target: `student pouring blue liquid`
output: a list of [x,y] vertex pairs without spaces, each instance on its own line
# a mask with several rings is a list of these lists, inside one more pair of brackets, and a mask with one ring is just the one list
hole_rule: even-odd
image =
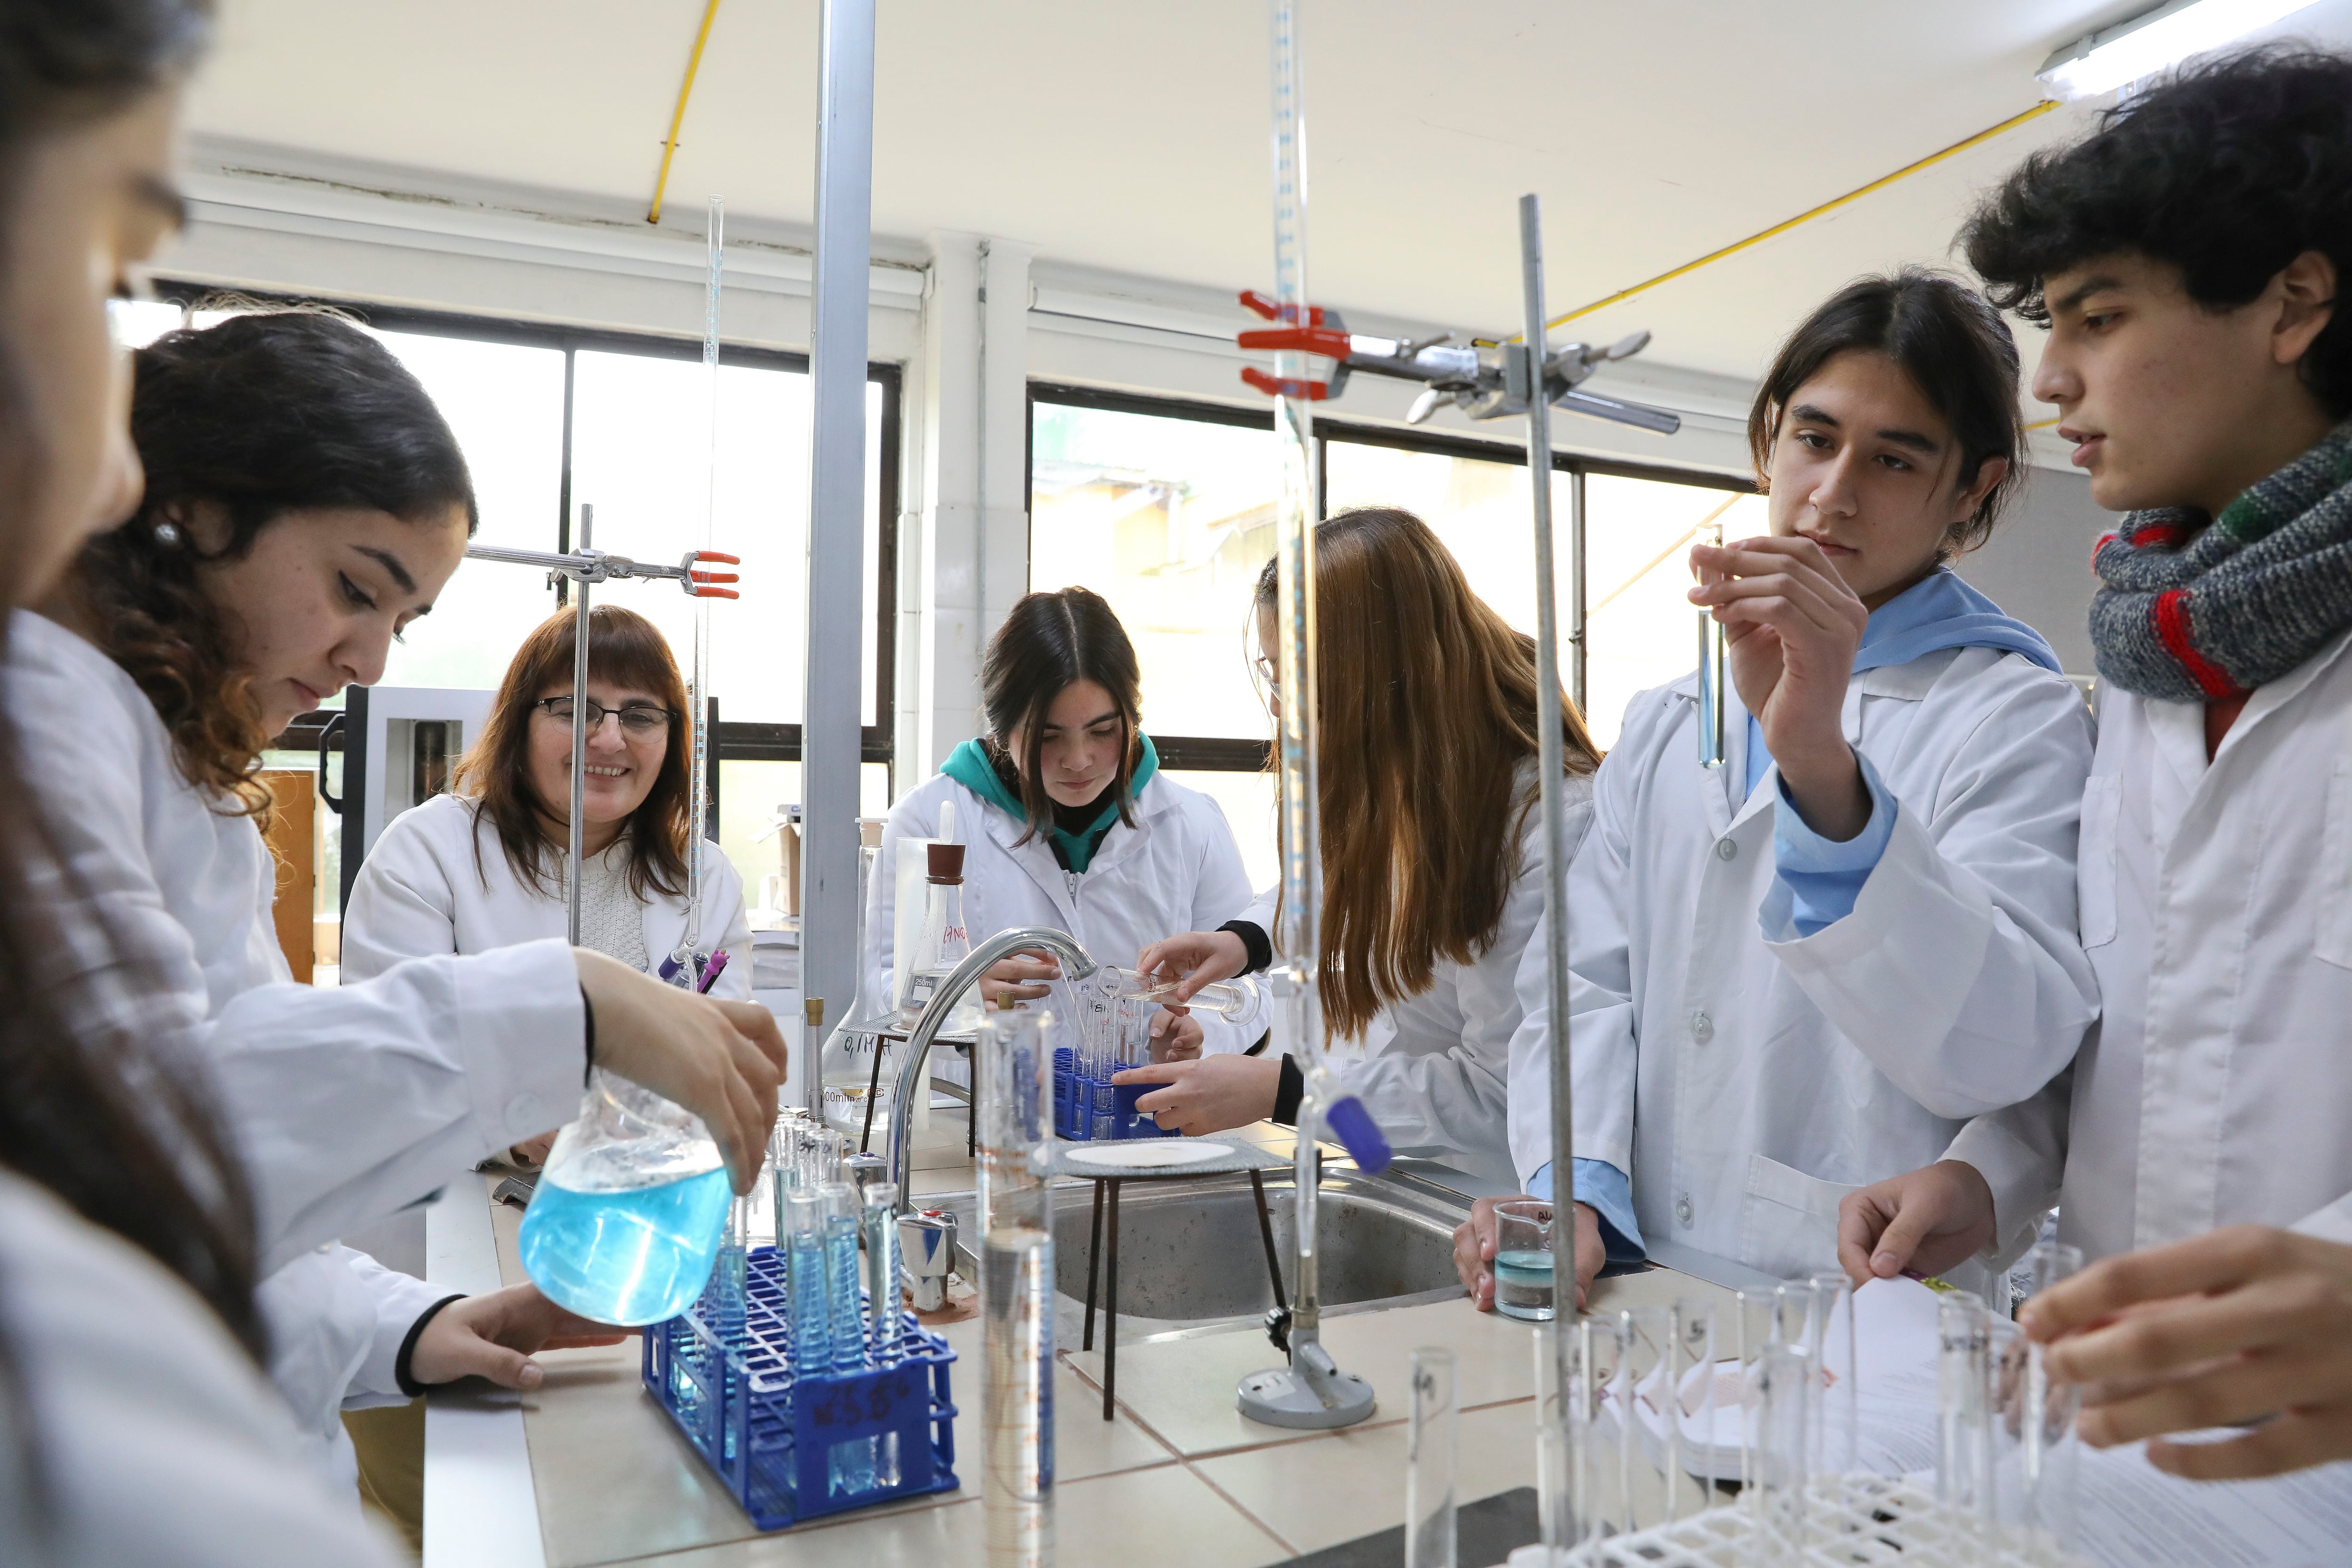
[[523,1268],[549,1299],[585,1317],[634,1327],[667,1321],[694,1303],[708,1283],[722,1239],[732,1191],[718,1151],[699,1121],[651,1091],[596,1073],[581,1117],[560,1131],[520,1231],[519,1250]]

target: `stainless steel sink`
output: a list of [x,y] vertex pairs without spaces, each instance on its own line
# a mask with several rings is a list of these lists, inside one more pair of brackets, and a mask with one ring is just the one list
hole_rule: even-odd
[[[1122,1320],[1150,1320],[1169,1325],[1257,1317],[1276,1304],[1255,1203],[1246,1181],[1230,1176],[1194,1182],[1124,1183],[1119,1205],[1118,1303]],[[1464,1212],[1430,1194],[1349,1172],[1333,1171],[1322,1179],[1318,1214],[1321,1295],[1326,1309],[1458,1290],[1451,1239]],[[1055,1219],[1057,1289],[1081,1301],[1087,1293],[1092,1218],[1090,1192],[1057,1190]],[[1275,1172],[1266,1180],[1266,1196],[1286,1300],[1295,1292],[1295,1193],[1287,1173]]]
[[[1118,1295],[1121,1342],[1171,1335],[1220,1331],[1258,1321],[1275,1303],[1254,1201],[1245,1178],[1228,1175],[1197,1180],[1129,1180],[1121,1184]],[[1470,1199],[1412,1176],[1369,1176],[1343,1168],[1326,1171],[1320,1185],[1321,1284],[1324,1312],[1335,1315],[1449,1298],[1461,1292],[1452,1264],[1452,1232],[1468,1214]],[[1055,1189],[1057,1339],[1074,1348],[1082,1342],[1094,1183],[1064,1181]],[[1286,1303],[1294,1298],[1296,1259],[1292,1178],[1286,1168],[1264,1175]],[[929,1194],[924,1203],[954,1211],[961,1224],[957,1270],[973,1278],[970,1249],[976,1222],[973,1194]],[[1097,1276],[1097,1305],[1108,1305],[1106,1282]]]

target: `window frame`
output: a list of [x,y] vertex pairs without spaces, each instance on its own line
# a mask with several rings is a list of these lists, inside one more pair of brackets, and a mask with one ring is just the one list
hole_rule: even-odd
[[[1032,380],[1028,384],[1024,494],[1034,494],[1035,410],[1038,403],[1267,430],[1273,427],[1272,412],[1181,397],[1130,393],[1074,384]],[[1329,439],[1408,451],[1525,467],[1528,457],[1524,444],[1487,440],[1454,432],[1402,429],[1318,415],[1313,421],[1313,467],[1318,522],[1323,519]],[[1163,768],[1207,772],[1263,772],[1271,766],[1271,742],[1228,737],[1164,735],[1154,730],[1150,735]],[[1757,493],[1756,482],[1738,476],[1556,451],[1551,455],[1554,473],[1650,480],[1741,494]],[[1585,562],[1573,562],[1576,580],[1583,580]],[[1573,551],[1575,545],[1562,538],[1559,546]]]
[[[661,359],[699,361],[701,340],[660,333],[541,323],[432,309],[252,289],[229,290],[177,279],[159,279],[152,298],[188,309],[225,297],[268,306],[327,305],[373,328],[508,345],[558,350],[564,355],[562,459],[553,550],[566,553],[572,547],[573,407],[576,353],[583,351],[625,353]],[[895,363],[868,361],[866,381],[882,388],[880,426],[877,444],[878,532],[875,723],[861,726],[860,763],[888,765],[895,795],[895,713],[898,544],[898,513],[900,505],[903,369]],[[719,721],[713,726],[711,795],[715,820],[718,763],[735,761],[801,761],[802,724]],[[299,716],[269,743],[272,750],[341,750],[341,730],[326,730],[339,710],[318,710]],[[719,363],[809,373],[810,356],[800,352],[721,342]],[[568,602],[568,585],[558,586],[557,606]]]

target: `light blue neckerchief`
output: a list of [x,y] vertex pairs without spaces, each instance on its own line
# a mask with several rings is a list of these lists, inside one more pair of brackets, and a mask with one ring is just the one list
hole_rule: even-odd
[[[2046,640],[2032,627],[2002,612],[1996,603],[1947,568],[1940,568],[1872,612],[1852,668],[1854,675],[1877,668],[1903,665],[1945,647],[1988,647],[2018,653],[2053,673],[2063,673],[2063,666]],[[1746,792],[1750,795],[1772,760],[1762,739],[1759,721],[1748,716]]]

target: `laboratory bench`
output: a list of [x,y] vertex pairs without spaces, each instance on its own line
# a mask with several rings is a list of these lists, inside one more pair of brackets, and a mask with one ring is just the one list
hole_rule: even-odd
[[[1531,1326],[1426,1295],[1407,1304],[1327,1309],[1321,1337],[1341,1365],[1371,1380],[1381,1403],[1370,1421],[1336,1433],[1302,1433],[1254,1424],[1234,1408],[1237,1380],[1282,1361],[1258,1325],[1231,1322],[1120,1341],[1114,1418],[1102,1419],[1102,1352],[1062,1348],[1055,1370],[1056,1531],[1060,1562],[1130,1568],[1275,1563],[1402,1523],[1407,1360],[1416,1347],[1447,1346],[1459,1357],[1460,1496],[1465,1501],[1533,1484],[1536,1370]],[[985,1523],[980,1482],[980,1318],[939,1328],[953,1349],[959,1489],[834,1517],[772,1533],[758,1532],[640,1382],[641,1343],[541,1353],[546,1381],[528,1395],[478,1387],[433,1394],[427,1407],[425,1568],[583,1568],[625,1563],[676,1568],[771,1568],[848,1562],[926,1568],[984,1561]],[[523,1280],[514,1245],[520,1215],[470,1181],[456,1185],[427,1215],[430,1279],[452,1290],[483,1291]],[[1599,1282],[1592,1307],[1608,1310],[1757,1282],[1736,1267],[1686,1254],[1670,1267]],[[961,1109],[935,1112],[910,1161],[917,1195],[968,1198],[972,1184]],[[1219,1136],[1287,1148],[1288,1130],[1264,1125]],[[1056,1192],[1057,1205],[1085,1202],[1083,1184]],[[1057,1326],[1057,1345],[1076,1346],[1078,1335]]]

